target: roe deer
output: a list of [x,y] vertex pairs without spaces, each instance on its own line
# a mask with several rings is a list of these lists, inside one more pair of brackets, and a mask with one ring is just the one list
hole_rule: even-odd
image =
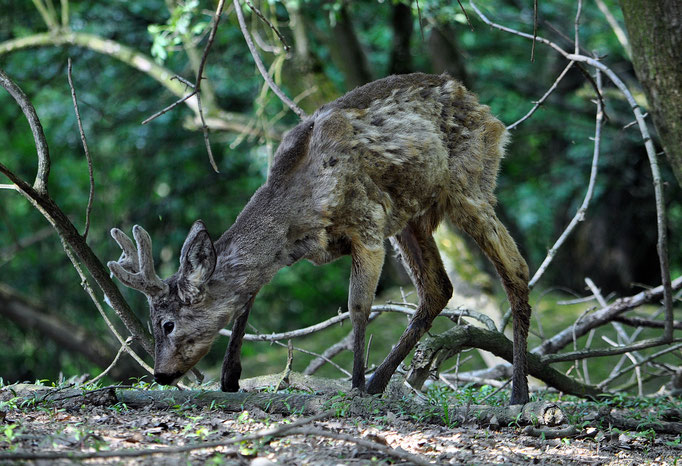
[[[266,183],[254,194],[231,228],[213,243],[202,221],[195,222],[182,247],[178,273],[163,281],[154,272],[150,237],[139,225],[133,228],[138,250],[124,233],[114,228],[111,234],[124,251],[120,261],[107,264],[115,276],[125,285],[147,294],[155,343],[155,379],[162,384],[172,384],[204,356],[222,327],[235,320],[223,367],[221,386],[224,391],[237,391],[241,372],[240,348],[253,298],[278,270],[305,258],[319,265],[349,254],[352,258],[348,304],[354,333],[352,386],[372,394],[383,392],[393,373],[451,298],[452,288],[431,233],[445,216],[472,237],[492,262],[500,276],[510,302],[514,321],[513,384],[511,404],[522,404],[528,401],[526,346],[531,311],[528,301],[528,269],[514,242],[494,212],[496,176],[507,139],[506,127],[470,92],[450,76],[415,74],[386,77],[358,88],[322,107],[286,134],[278,148]],[[384,239],[391,238],[418,291],[419,306],[407,329],[365,386],[365,328],[384,260]]]

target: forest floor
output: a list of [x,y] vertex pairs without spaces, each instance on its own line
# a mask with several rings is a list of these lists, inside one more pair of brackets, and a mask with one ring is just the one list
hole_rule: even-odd
[[[6,388],[0,391],[0,465],[20,461],[26,464],[238,464],[260,466],[271,464],[304,465],[369,464],[556,464],[625,465],[660,464],[673,465],[682,463],[682,438],[679,432],[661,433],[654,430],[629,431],[606,425],[598,429],[579,412],[587,407],[581,402],[561,404],[561,409],[570,412],[558,432],[569,424],[574,431],[563,437],[553,438],[549,427],[547,435],[526,435],[522,423],[481,422],[480,416],[462,416],[433,402],[430,410],[410,410],[408,406],[419,402],[403,398],[402,403],[378,409],[339,395],[327,397],[329,414],[313,421],[303,408],[290,407],[299,414],[272,413],[252,404],[241,402],[242,408],[214,402],[205,404],[172,400],[174,391],[159,391],[154,403],[118,402],[114,403],[77,396],[66,403],[26,402],[15,390],[10,398]],[[288,432],[280,430],[292,423],[301,425]],[[677,421],[666,425],[682,425]]]

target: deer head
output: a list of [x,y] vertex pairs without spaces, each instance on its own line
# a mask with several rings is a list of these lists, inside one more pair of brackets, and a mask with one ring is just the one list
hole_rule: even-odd
[[216,308],[217,303],[208,291],[208,284],[214,274],[216,266],[216,254],[213,243],[202,221],[198,220],[193,225],[182,247],[179,271],[164,281],[155,272],[152,253],[152,243],[149,234],[139,225],[134,226],[133,233],[137,248],[126,234],[115,228],[111,230],[111,235],[123,251],[119,260],[108,262],[109,269],[124,285],[142,292],[148,297],[152,329],[155,340],[155,356],[154,375],[157,382],[163,384],[171,384],[183,375],[206,354],[219,330],[223,327],[230,316]]

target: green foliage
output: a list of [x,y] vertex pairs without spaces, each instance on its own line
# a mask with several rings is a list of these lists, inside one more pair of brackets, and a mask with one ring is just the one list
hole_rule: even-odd
[[207,21],[199,21],[195,19],[199,5],[199,0],[189,0],[184,2],[179,2],[171,12],[170,17],[164,25],[155,24],[149,25],[147,29],[153,39],[151,50],[151,55],[160,63],[164,63],[168,56],[184,43],[193,41],[197,36],[201,36],[205,31],[211,22]]

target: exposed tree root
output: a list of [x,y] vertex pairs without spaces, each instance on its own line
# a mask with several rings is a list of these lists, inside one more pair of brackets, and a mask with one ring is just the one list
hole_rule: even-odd
[[[415,351],[407,381],[414,387],[420,388],[433,370],[437,372],[437,364],[467,348],[473,347],[488,351],[511,362],[512,358],[512,342],[500,333],[468,325],[452,328],[438,335],[422,339]],[[562,392],[581,397],[596,398],[603,392],[599,388],[576,381],[547,365],[536,355],[528,352],[528,366],[529,374]]]

